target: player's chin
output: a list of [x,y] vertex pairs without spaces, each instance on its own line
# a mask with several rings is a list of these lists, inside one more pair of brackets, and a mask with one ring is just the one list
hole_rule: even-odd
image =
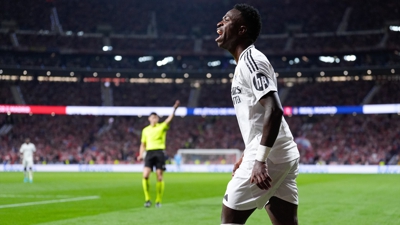
[[224,46],[223,42],[219,41],[217,41],[218,48],[219,47],[223,49],[226,49]]

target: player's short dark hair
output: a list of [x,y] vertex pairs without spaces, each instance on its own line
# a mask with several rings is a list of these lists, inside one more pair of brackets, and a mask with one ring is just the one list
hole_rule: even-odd
[[241,15],[244,20],[244,22],[248,29],[248,33],[251,40],[254,43],[257,39],[261,31],[262,22],[261,21],[261,17],[258,10],[252,6],[249,5],[244,3],[240,3],[235,5],[234,8],[235,9],[241,12]]
[[152,114],[151,112],[149,116],[156,115],[154,116],[158,116],[158,114],[156,112],[152,112]]

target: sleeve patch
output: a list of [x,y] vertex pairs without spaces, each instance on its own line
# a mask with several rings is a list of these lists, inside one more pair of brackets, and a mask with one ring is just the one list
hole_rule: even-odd
[[253,84],[256,90],[258,91],[262,91],[268,88],[269,84],[269,81],[265,74],[259,73],[257,73],[253,78]]

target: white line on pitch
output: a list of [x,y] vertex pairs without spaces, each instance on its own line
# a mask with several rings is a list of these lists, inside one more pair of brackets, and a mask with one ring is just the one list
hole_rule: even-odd
[[98,199],[101,197],[97,196],[88,196],[86,197],[82,197],[65,199],[53,200],[43,201],[35,202],[31,202],[14,204],[4,205],[0,205],[0,209],[3,208],[7,208],[18,207],[36,205],[48,204],[57,203],[67,202],[78,201],[89,200]]
[[0,198],[72,198],[76,196],[60,195],[22,195],[6,194],[0,194]]

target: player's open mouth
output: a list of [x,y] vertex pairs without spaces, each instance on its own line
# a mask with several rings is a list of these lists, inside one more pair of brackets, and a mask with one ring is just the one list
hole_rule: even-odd
[[223,32],[219,29],[217,29],[217,33],[220,35],[214,40],[217,42],[221,39]]

